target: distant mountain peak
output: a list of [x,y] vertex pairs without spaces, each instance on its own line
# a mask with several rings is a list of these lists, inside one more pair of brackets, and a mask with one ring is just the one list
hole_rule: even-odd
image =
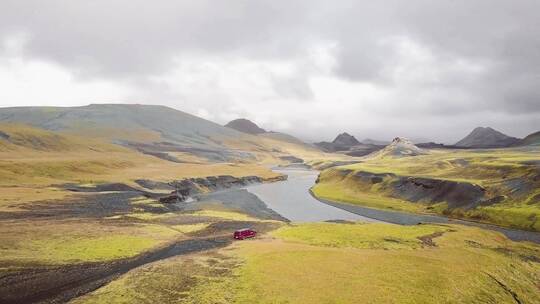
[[355,137],[351,135],[346,132],[339,134],[334,140],[332,143],[347,146],[352,146],[360,144],[360,143]]
[[231,121],[225,125],[225,127],[231,128],[244,133],[253,134],[257,134],[266,133],[266,130],[265,130],[261,128],[256,124],[249,120],[244,118],[240,118]]
[[461,140],[456,143],[456,146],[472,148],[493,148],[508,147],[516,144],[519,140],[518,138],[512,137],[502,133],[490,127],[476,127],[471,133]]

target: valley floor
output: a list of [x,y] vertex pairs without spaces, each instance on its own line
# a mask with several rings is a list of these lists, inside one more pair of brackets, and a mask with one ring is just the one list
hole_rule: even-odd
[[[182,178],[227,175],[239,177],[255,175],[265,181],[274,181],[280,175],[258,164],[178,164],[120,150],[107,153],[81,152],[56,154],[11,155],[0,162],[0,260],[0,303],[66,302],[83,303],[410,303],[540,303],[540,245],[527,242],[513,242],[498,232],[451,224],[427,224],[407,226],[347,221],[303,223],[290,223],[248,192],[240,190],[232,196],[202,193],[197,201],[180,204],[161,203],[157,197],[170,194],[171,190],[153,189],[154,185]],[[234,230],[250,226],[261,233],[254,239],[233,242],[231,235]],[[136,183],[143,178],[153,182]]]

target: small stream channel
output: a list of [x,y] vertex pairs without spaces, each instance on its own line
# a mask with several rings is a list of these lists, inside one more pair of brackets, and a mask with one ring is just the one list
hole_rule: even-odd
[[318,172],[311,169],[283,169],[273,170],[279,173],[288,175],[287,181],[253,185],[246,187],[248,191],[256,195],[272,209],[286,218],[294,222],[311,222],[333,220],[352,220],[370,222],[384,222],[405,225],[415,225],[419,223],[447,223],[467,225],[498,231],[504,234],[510,239],[517,241],[527,241],[540,243],[540,233],[536,232],[504,228],[498,226],[449,218],[435,215],[423,215],[394,211],[380,210],[354,205],[345,204],[316,198],[311,195],[310,189],[315,183]]

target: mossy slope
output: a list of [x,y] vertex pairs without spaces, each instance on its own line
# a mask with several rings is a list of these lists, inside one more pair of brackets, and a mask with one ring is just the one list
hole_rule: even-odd
[[[471,219],[515,228],[540,231],[540,152],[537,147],[514,149],[457,151],[433,151],[428,155],[399,158],[378,158],[368,159],[356,164],[332,168],[322,171],[317,184],[313,188],[313,193],[322,198],[371,207],[422,213],[437,213],[454,217]],[[447,192],[427,189],[433,185],[447,188]],[[476,196],[472,195],[473,191],[479,192]]]

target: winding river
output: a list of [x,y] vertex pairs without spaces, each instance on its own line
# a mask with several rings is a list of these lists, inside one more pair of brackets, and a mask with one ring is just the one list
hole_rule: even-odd
[[284,217],[294,222],[314,222],[332,220],[348,220],[373,222],[378,220],[370,218],[341,209],[319,201],[309,194],[309,190],[314,184],[318,174],[316,171],[303,169],[284,169],[280,170],[273,170],[279,173],[288,175],[288,180],[280,182],[258,184],[245,187],[248,191],[256,195],[261,200],[266,203],[268,207],[272,209]]
[[256,195],[272,209],[286,218],[294,222],[310,222],[334,220],[349,220],[371,222],[384,222],[405,225],[412,225],[429,222],[434,223],[449,223],[475,226],[501,232],[511,239],[517,241],[528,241],[540,243],[540,233],[527,231],[504,228],[493,225],[455,219],[434,215],[423,215],[392,211],[374,209],[355,205],[344,204],[331,201],[313,198],[309,190],[314,184],[318,174],[317,171],[302,169],[279,169],[275,172],[288,175],[288,179],[282,182],[259,184],[246,187],[248,191]]

